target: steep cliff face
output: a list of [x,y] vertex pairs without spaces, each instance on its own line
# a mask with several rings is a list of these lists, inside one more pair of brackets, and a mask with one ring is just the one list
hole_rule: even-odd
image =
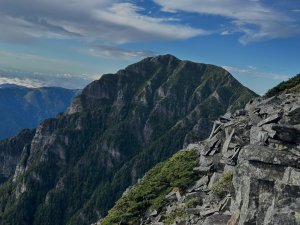
[[35,133],[35,130],[22,130],[17,136],[0,142],[0,150],[1,148],[0,155],[0,183],[4,182],[5,181],[12,176],[15,172],[16,167],[20,159],[23,149],[30,145],[31,142]]
[[1,120],[0,129],[0,140],[14,136],[23,129],[34,128],[45,119],[57,116],[57,114],[65,111],[78,91],[76,90],[71,90],[53,87],[33,88],[28,88],[20,86],[6,84],[8,85],[0,85],[0,116]]
[[[176,165],[181,164],[179,155],[175,155],[172,159],[155,167],[136,185],[131,188],[117,203],[110,211],[107,217],[97,223],[102,225],[127,224],[151,224],[162,225],[166,224],[203,225],[248,225],[252,224],[269,225],[300,225],[300,219],[300,94],[284,94],[267,99],[259,98],[249,102],[244,110],[239,110],[232,114],[227,113],[216,121],[210,136],[207,140],[189,145],[186,150],[180,152],[185,158],[189,165],[198,164],[192,168],[185,165],[177,169]],[[155,184],[158,189],[150,185]]]
[[37,129],[30,146],[30,151],[25,149],[24,157],[19,162],[13,178],[0,187],[0,224],[50,224],[88,224],[102,217],[127,187],[131,185],[149,169],[159,162],[167,158],[180,149],[183,145],[206,138],[209,133],[212,121],[225,112],[243,105],[256,94],[244,87],[238,82],[224,69],[212,65],[200,64],[180,60],[170,55],[165,55],[146,59],[114,74],[103,75],[100,79],[88,85],[74,101],[66,113],[57,118],[44,121]]

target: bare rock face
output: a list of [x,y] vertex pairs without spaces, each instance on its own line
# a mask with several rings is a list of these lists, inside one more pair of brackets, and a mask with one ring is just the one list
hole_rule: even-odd
[[5,140],[0,142],[0,183],[4,182],[5,181],[11,177],[15,172],[18,163],[19,163],[22,153],[28,150],[30,142],[32,141],[35,131],[36,130],[23,130],[23,131],[19,133],[16,137],[8,139]]
[[[169,200],[168,204],[155,216],[141,219],[141,224],[153,224],[153,221],[158,221],[162,224],[170,224],[159,218],[163,215],[167,216],[178,208],[184,209],[184,213],[177,214],[173,224],[200,225],[300,225],[300,130],[299,126],[300,94],[283,94],[268,99],[258,98],[251,101],[244,109],[231,114],[227,114],[215,122],[210,136],[207,140],[189,145],[187,150],[196,149],[199,154],[199,165],[194,170],[199,173],[199,180],[192,186],[187,189],[187,193],[182,194],[179,200],[175,198]],[[191,199],[195,204],[191,206]]]

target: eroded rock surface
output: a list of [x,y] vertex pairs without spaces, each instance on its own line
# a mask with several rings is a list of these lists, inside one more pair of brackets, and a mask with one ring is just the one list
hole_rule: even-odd
[[[199,165],[194,170],[199,173],[199,180],[192,186],[188,188],[186,193],[181,193],[181,198],[168,198],[168,205],[154,215],[142,218],[140,224],[145,224],[224,225],[300,225],[300,121],[299,117],[300,105],[300,95],[294,94],[283,94],[269,99],[258,98],[248,103],[244,110],[240,110],[232,114],[227,114],[215,122],[210,137],[205,141],[187,146],[189,150],[194,149],[198,151],[199,157]],[[165,219],[171,217],[175,219],[171,222]]]
[[27,151],[30,149],[30,143],[32,140],[35,133],[35,130],[30,130],[26,129],[19,133],[16,137],[8,139],[5,140],[0,142],[0,184],[5,181],[9,179],[15,172],[18,163],[19,163],[22,153]]

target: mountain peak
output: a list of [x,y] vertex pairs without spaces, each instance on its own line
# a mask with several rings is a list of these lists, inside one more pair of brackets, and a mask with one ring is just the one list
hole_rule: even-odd
[[[50,120],[44,121],[37,129],[34,138],[28,148],[23,151],[14,178],[14,183],[6,186],[1,192],[0,205],[7,207],[0,211],[0,220],[24,225],[35,224],[51,224],[62,225],[69,224],[80,225],[95,222],[99,215],[103,216],[127,187],[133,184],[148,170],[156,164],[169,157],[189,143],[202,140],[208,136],[208,132],[212,126],[213,120],[233,107],[245,105],[255,94],[230,77],[224,69],[211,65],[182,61],[171,55],[164,55],[145,59],[122,70],[115,74],[106,74],[86,87],[80,95],[76,97],[67,113]],[[0,153],[8,150],[3,146]],[[13,193],[13,197],[6,193]]]
[[[165,54],[167,55],[159,55],[145,58],[138,62],[130,65],[125,68],[125,70],[138,72],[140,70],[150,69],[151,65],[153,66],[151,67],[158,67],[158,65],[160,65],[164,67],[172,65],[176,66],[177,64],[181,62],[181,60],[174,56],[170,54]],[[121,75],[124,70],[121,70],[120,69]]]
[[169,54],[164,54],[166,55],[159,55],[152,57],[150,57],[150,59],[155,60],[162,61],[164,61],[169,60],[167,61],[173,60],[182,61],[173,55]]
[[[215,91],[215,97],[221,102],[229,100],[224,96],[233,94],[235,90],[245,88],[229,73],[224,69],[218,66],[182,60],[169,54],[146,58],[136,63],[130,65],[114,74],[105,74],[98,80],[93,82],[85,88],[82,92],[86,99],[83,102],[80,96],[74,101],[68,113],[78,112],[85,108],[94,108],[100,106],[99,102],[91,104],[95,99],[102,100],[106,103],[118,101],[118,105],[122,105],[126,102],[131,102],[130,98],[137,94],[136,90],[145,95],[151,90],[152,94],[166,97],[168,90],[172,89],[176,90],[177,98],[186,101],[183,91],[200,85],[204,87],[206,93],[201,94],[207,98],[207,94]],[[223,86],[235,86],[231,89],[220,88]],[[255,96],[255,93],[246,88],[250,95]],[[153,99],[146,99],[147,102],[153,102]],[[163,88],[158,86],[163,84]],[[221,87],[214,90],[217,86]],[[126,90],[120,90],[126,87]],[[129,85],[131,89],[127,89]]]
[[161,55],[156,55],[145,58],[140,61],[140,62],[147,61],[161,61],[176,60],[181,60],[179,59],[175,56],[170,54],[163,54]]

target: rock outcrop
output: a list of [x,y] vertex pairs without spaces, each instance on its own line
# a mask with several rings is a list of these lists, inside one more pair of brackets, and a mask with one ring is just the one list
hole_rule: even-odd
[[[170,192],[165,197],[167,201],[162,207],[151,209],[149,214],[143,212],[133,224],[147,225],[145,224],[162,225],[167,224],[192,225],[300,225],[300,123],[299,119],[300,101],[300,94],[283,94],[269,98],[257,98],[249,102],[243,110],[239,110],[233,113],[228,113],[218,119],[214,124],[211,134],[207,140],[189,145],[185,151],[198,151],[199,164],[193,170],[200,176],[190,187]],[[124,222],[112,219],[115,207],[108,215],[103,221],[105,225],[110,221],[116,224]]]
[[18,163],[19,163],[22,153],[26,149],[28,149],[35,133],[35,130],[22,130],[17,136],[0,142],[0,149],[3,151],[0,151],[0,184],[8,179],[14,175]]

